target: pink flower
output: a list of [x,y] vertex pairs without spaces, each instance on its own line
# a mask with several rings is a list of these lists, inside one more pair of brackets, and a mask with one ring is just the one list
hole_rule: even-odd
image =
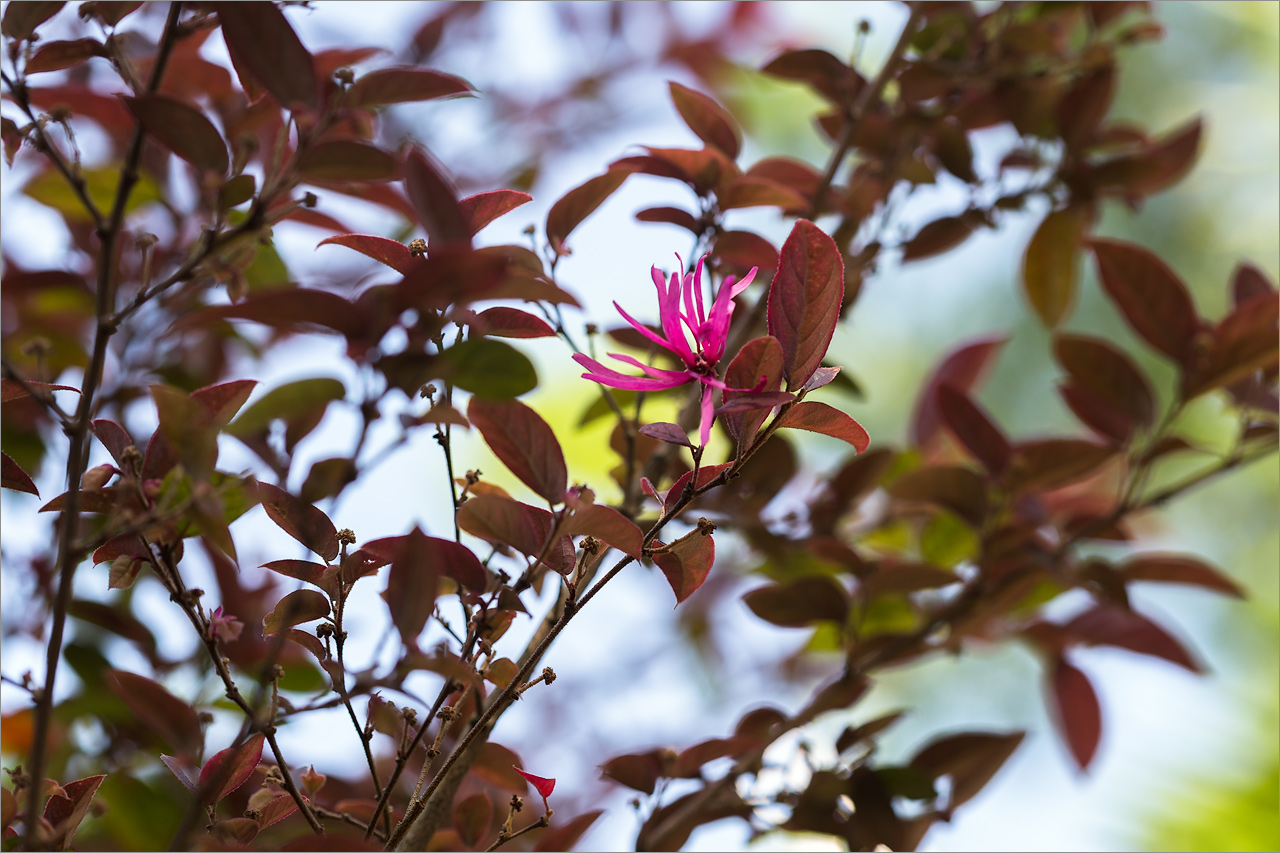
[[[730,388],[718,377],[718,364],[725,351],[735,299],[753,280],[758,268],[754,268],[739,282],[731,275],[721,285],[709,312],[705,309],[702,291],[702,272],[705,256],[697,262],[696,271],[683,275],[672,273],[669,285],[655,265],[650,271],[658,292],[660,324],[663,334],[658,335],[632,317],[615,302],[615,307],[628,323],[649,340],[673,354],[685,367],[679,371],[651,367],[628,355],[611,353],[611,357],[640,369],[644,376],[632,376],[616,371],[581,353],[573,355],[574,360],[589,371],[583,377],[614,388],[642,391],[666,390],[692,382],[702,384],[700,444],[707,445],[714,417],[714,389],[740,391],[759,390]],[[693,336],[691,346],[685,330]]]
[[236,617],[224,614],[221,605],[210,614],[211,635],[216,639],[226,642],[234,642],[239,636],[244,626]]

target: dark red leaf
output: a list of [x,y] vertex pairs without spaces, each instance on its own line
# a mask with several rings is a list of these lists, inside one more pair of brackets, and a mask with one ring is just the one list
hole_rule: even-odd
[[240,745],[222,750],[209,759],[201,770],[199,780],[202,802],[213,805],[246,782],[260,762],[265,737],[260,733],[252,736]]
[[128,432],[119,424],[109,419],[97,419],[92,422],[92,430],[94,434],[110,453],[118,465],[124,465],[123,455],[126,448],[135,444]]
[[533,849],[537,853],[544,853],[544,851],[566,851],[571,849],[579,839],[605,811],[595,810],[577,816],[566,822],[557,819],[554,824],[539,838]]
[[677,757],[671,772],[672,778],[700,778],[703,765],[720,758],[740,755],[745,749],[749,749],[750,740],[743,738],[713,738],[693,745],[681,751]]
[[1182,393],[1185,400],[1218,387],[1229,386],[1250,378],[1259,370],[1273,371],[1280,357],[1277,345],[1280,310],[1280,295],[1272,291],[1256,297],[1237,307],[1214,328],[1208,352],[1196,360],[1192,369],[1183,375]]
[[1081,422],[1109,441],[1121,444],[1127,443],[1132,436],[1135,428],[1134,422],[1127,413],[1104,401],[1071,378],[1058,386],[1058,391],[1067,405]]
[[453,812],[453,826],[463,844],[469,849],[475,847],[486,834],[493,816],[493,804],[487,793],[483,792],[461,799],[455,806]]
[[832,239],[811,222],[801,219],[796,222],[780,253],[778,270],[771,284],[768,299],[768,330],[781,344],[783,356],[783,373],[789,390],[801,387],[819,366],[828,348],[838,320],[844,292],[844,269],[840,251]]
[[775,392],[760,392],[740,395],[713,410],[716,415],[731,414],[752,411],[764,411],[765,413],[774,408],[796,402],[796,395],[786,392],[777,391]]
[[0,29],[6,37],[16,40],[28,40],[39,26],[54,15],[64,6],[64,2],[49,2],[39,0],[35,2],[22,2],[7,5],[0,21]]
[[398,103],[413,102],[469,95],[474,91],[470,84],[458,77],[429,69],[406,67],[392,67],[374,70],[359,77],[349,91],[349,96],[354,104],[364,107],[372,107]]
[[1095,691],[1084,673],[1058,657],[1051,665],[1050,676],[1053,716],[1056,725],[1063,736],[1080,770],[1086,770],[1094,757],[1101,735],[1101,711]]
[[280,821],[297,811],[298,805],[291,795],[283,794],[269,801],[258,810],[257,824],[260,828],[264,828]]
[[460,208],[473,236],[488,224],[497,218],[532,200],[532,196],[524,192],[507,189],[501,189],[473,195],[459,201]]
[[6,453],[0,453],[0,486],[16,491],[40,496],[38,490],[30,476]]
[[417,526],[405,536],[388,573],[387,586],[383,596],[390,611],[391,618],[407,648],[416,648],[416,642],[433,610],[438,582],[438,566],[427,543],[427,538]]
[[252,295],[236,304],[214,306],[194,312],[179,320],[178,325],[195,325],[218,319],[244,319],[287,330],[305,330],[310,323],[331,329],[349,338],[358,338],[367,331],[368,322],[361,308],[335,293],[303,288],[291,288]]
[[339,549],[336,529],[330,519],[319,509],[298,499],[284,490],[266,483],[258,483],[258,496],[269,517],[283,530],[309,549],[327,561],[331,561],[337,557]]
[[204,406],[210,417],[212,423],[221,428],[227,426],[251,395],[258,382],[254,380],[234,380],[200,388],[190,393],[190,398]]
[[1008,489],[1014,493],[1036,489],[1054,489],[1093,475],[1103,465],[1110,461],[1117,453],[1116,448],[1078,439],[1046,439],[1017,443],[1008,478]]
[[1066,316],[1074,301],[1079,275],[1079,243],[1087,223],[1087,215],[1081,208],[1068,207],[1050,213],[1040,224],[1029,243],[1022,263],[1022,280],[1023,290],[1042,323],[1049,328],[1056,328]]
[[262,567],[286,576],[305,581],[328,591],[328,584],[325,578],[326,573],[331,571],[331,567],[311,561],[291,559],[273,561],[262,564]]
[[25,74],[30,74],[64,69],[81,63],[95,56],[108,56],[107,51],[101,42],[91,38],[83,38],[69,41],[53,41],[43,44],[32,56],[25,66]]
[[1155,553],[1145,553],[1128,559],[1117,568],[1117,572],[1127,581],[1155,581],[1195,585],[1227,594],[1239,598],[1245,598],[1245,593],[1241,586],[1220,571],[1197,559],[1178,555]]
[[1008,466],[1011,455],[1011,449],[1008,439],[983,410],[974,403],[964,391],[946,383],[938,387],[939,401],[939,413],[942,421],[968,451],[993,475],[1001,475]]
[[319,143],[304,149],[295,164],[298,171],[304,179],[338,180],[345,181],[387,181],[397,178],[399,170],[397,159],[391,154],[373,145],[355,140],[332,140]]
[[981,524],[988,511],[988,495],[986,481],[978,474],[967,468],[945,466],[919,468],[903,475],[889,487],[890,494],[899,499],[932,503],[948,509],[976,527]]
[[716,147],[729,158],[736,158],[741,148],[741,132],[732,116],[710,97],[675,82],[671,80],[669,87],[672,100],[678,112],[693,132],[706,143]]
[[1058,334],[1054,340],[1055,357],[1075,382],[1109,406],[1122,412],[1135,424],[1145,427],[1151,426],[1155,411],[1154,396],[1145,377],[1127,356],[1103,340],[1080,335]]
[[667,769],[664,758],[675,758],[656,750],[643,753],[622,755],[613,758],[601,765],[602,775],[607,778],[634,790],[650,795],[654,793],[657,781],[664,776]]
[[1095,254],[1103,287],[1125,316],[1130,326],[1147,342],[1176,361],[1186,363],[1192,351],[1192,343],[1200,324],[1190,295],[1184,283],[1165,263],[1148,250],[1131,244],[1102,240],[1090,240],[1089,245]]
[[413,262],[413,257],[406,246],[398,241],[374,235],[352,234],[342,234],[327,238],[318,243],[317,248],[330,243],[353,249],[403,274],[407,274]]
[[458,200],[456,191],[443,168],[421,148],[415,146],[410,151],[405,164],[405,188],[427,236],[431,251],[451,246],[471,246],[471,227]]
[[612,170],[592,178],[571,190],[555,202],[548,213],[545,228],[547,240],[555,251],[562,252],[564,242],[572,231],[622,185],[629,173],[624,171]]
[[[657,168],[640,169],[654,174],[672,176],[689,184],[699,196],[705,196],[713,191],[722,192],[725,186],[740,173],[735,163],[716,148],[691,149],[646,147],[650,157],[645,160],[646,165],[657,163]],[[610,165],[610,171],[626,171],[618,162]]]
[[319,619],[329,614],[331,610],[327,596],[313,590],[304,589],[289,593],[280,600],[272,611],[263,618],[263,634],[269,636],[279,634],[292,626]]
[[798,214],[808,210],[810,206],[809,200],[792,188],[769,179],[750,176],[741,176],[730,181],[718,199],[721,210],[768,206],[777,207],[781,212],[789,214]]
[[50,849],[69,849],[72,838],[81,822],[88,813],[92,799],[107,774],[102,774],[72,781],[61,786],[61,792],[50,797],[43,812],[43,817],[53,828],[52,838],[44,840],[43,843],[50,845]]
[[685,430],[675,424],[664,422],[655,422],[643,425],[639,429],[640,434],[668,443],[692,448],[693,446]]
[[741,274],[745,274],[753,267],[759,267],[759,280],[771,279],[779,265],[779,254],[777,249],[766,239],[752,232],[736,230],[720,232],[716,237],[713,249],[713,258],[720,265],[727,266]]
[[481,311],[471,323],[472,328],[485,335],[521,339],[552,337],[556,335],[555,330],[542,319],[518,309],[501,306],[497,306]]
[[974,232],[974,225],[965,217],[953,216],[940,218],[925,225],[903,246],[902,260],[906,262],[935,256],[954,249],[966,240]]
[[697,590],[705,581],[714,563],[715,549],[712,535],[694,531],[688,535],[671,544],[665,551],[654,555],[654,561],[663,572],[675,593],[677,606]]
[[1115,90],[1115,65],[1109,62],[1079,76],[1060,100],[1056,109],[1059,130],[1069,149],[1075,149],[1083,146],[1094,138],[1098,127],[1110,108]]
[[743,595],[743,600],[755,615],[765,621],[778,626],[795,628],[806,627],[818,621],[830,621],[842,626],[847,616],[849,605],[848,593],[830,577],[807,577],[784,584],[773,584],[751,590]]
[[1162,140],[1137,153],[1123,155],[1100,164],[1093,171],[1092,179],[1100,187],[1113,190],[1128,196],[1144,196],[1163,190],[1180,180],[1191,168],[1199,152],[1202,123],[1199,118],[1171,133]]
[[557,781],[553,778],[544,778],[527,772],[515,766],[515,771],[525,778],[545,801],[553,792]]
[[304,46],[280,9],[270,3],[248,3],[216,2],[213,6],[219,17],[223,35],[233,62],[238,72],[246,71],[287,109],[295,110],[301,107],[315,109],[319,103],[319,92],[312,56]]
[[912,420],[911,431],[912,442],[918,446],[925,446],[942,427],[938,411],[937,390],[944,383],[967,393],[972,392],[986,372],[992,358],[1006,342],[1006,338],[987,338],[958,348],[944,358],[920,394]]
[[181,100],[167,95],[152,94],[141,97],[126,97],[122,99],[144,129],[177,155],[196,167],[213,171],[224,175],[230,165],[226,145],[213,123],[197,108]]
[[[7,402],[29,396],[25,387],[17,382],[9,379],[0,379],[0,402]],[[59,385],[29,381],[25,384],[36,389],[48,392],[59,390],[67,390],[79,393],[80,389],[66,385]]]
[[176,697],[161,685],[143,676],[119,670],[108,670],[104,679],[111,689],[149,729],[169,744],[183,756],[194,757],[198,755],[203,743],[203,734],[196,711],[187,703]]
[[1138,653],[1162,658],[1196,673],[1203,671],[1179,641],[1154,622],[1135,612],[1117,605],[1096,605],[1073,619],[1063,627],[1068,634],[1089,645],[1108,645],[1126,649]]
[[779,427],[800,429],[819,433],[843,440],[853,446],[858,453],[865,451],[869,444],[869,437],[864,428],[848,415],[824,403],[806,400],[796,404],[783,413],[778,421]]
[[94,551],[92,558],[94,564],[114,561],[117,557],[126,555],[141,558],[149,552],[146,542],[136,534],[124,534],[110,539]]
[[934,589],[959,582],[960,578],[953,572],[924,563],[902,562],[887,560],[878,565],[865,582],[869,597],[885,593],[908,593],[928,589]]
[[552,429],[534,410],[517,400],[496,400],[473,396],[469,403],[467,413],[468,419],[481,433],[490,448],[504,465],[532,490],[553,505],[562,502],[568,485],[566,466],[563,453]]
[[771,60],[761,69],[765,74],[807,83],[834,104],[846,106],[850,103],[853,95],[865,84],[865,80],[846,64],[831,53],[817,49],[787,50]]
[[[469,498],[457,512],[458,523],[462,530],[486,540],[509,545],[530,556],[538,556],[556,524],[554,517],[549,511],[494,494],[480,494]],[[575,551],[571,537],[562,533],[558,541],[549,547],[543,559],[547,566],[563,575],[574,569]]]
[[950,774],[951,780],[950,808],[954,808],[966,802],[980,792],[1017,748],[1024,736],[1024,731],[1003,735],[968,733],[949,736],[936,739],[919,751],[911,761],[910,766],[928,774],[933,779]]
[[1232,290],[1233,304],[1238,307],[1256,297],[1262,296],[1277,292],[1275,288],[1263,272],[1254,265],[1249,263],[1240,263],[1232,275]]
[[704,229],[690,212],[680,208],[664,206],[644,209],[635,214],[635,218],[640,221],[670,223],[684,228],[695,234],[700,234]]

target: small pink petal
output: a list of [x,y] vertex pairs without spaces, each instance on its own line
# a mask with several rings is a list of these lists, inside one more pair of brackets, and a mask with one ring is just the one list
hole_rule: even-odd
[[705,447],[709,441],[712,423],[714,422],[714,389],[708,384],[704,386],[701,406],[700,444]]

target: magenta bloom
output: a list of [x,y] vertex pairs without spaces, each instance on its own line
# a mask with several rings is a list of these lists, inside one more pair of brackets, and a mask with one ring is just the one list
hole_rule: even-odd
[[[609,353],[611,357],[640,369],[644,376],[631,376],[611,369],[581,353],[573,355],[574,360],[589,371],[583,377],[614,388],[642,391],[666,390],[692,382],[702,384],[700,442],[703,446],[708,442],[714,417],[714,390],[750,391],[755,389],[730,389],[717,375],[718,364],[725,350],[735,297],[751,283],[757,271],[755,267],[739,282],[731,275],[721,285],[709,312],[705,309],[701,277],[705,255],[697,264],[695,272],[683,275],[672,273],[669,285],[655,265],[650,271],[658,291],[661,337],[631,317],[615,302],[615,307],[630,325],[652,342],[673,354],[685,367],[679,371],[652,367],[624,354]],[[693,337],[691,346],[685,330]]]

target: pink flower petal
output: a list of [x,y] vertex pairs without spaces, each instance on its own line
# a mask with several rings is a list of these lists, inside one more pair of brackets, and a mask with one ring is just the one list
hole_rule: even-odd
[[701,405],[700,442],[702,446],[706,446],[710,437],[711,427],[714,420],[714,389],[707,383],[703,390]]
[[544,801],[551,795],[554,790],[556,782],[555,778],[545,778],[528,773],[518,768],[513,768],[531,784],[543,799]]

